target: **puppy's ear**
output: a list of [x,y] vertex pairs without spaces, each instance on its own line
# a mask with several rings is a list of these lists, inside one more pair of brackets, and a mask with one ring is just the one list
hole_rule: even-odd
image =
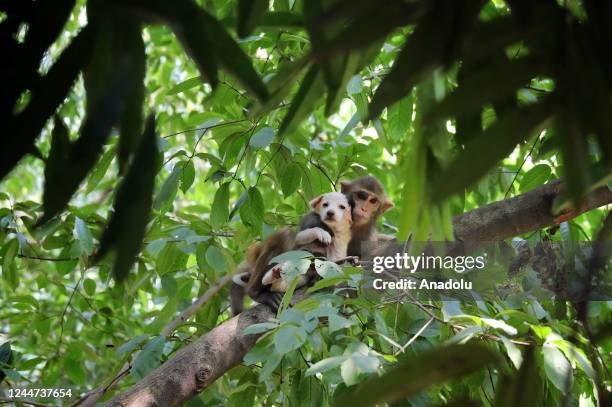
[[341,181],[341,191],[342,193],[346,193],[347,192],[349,188],[351,183],[348,181]]
[[382,211],[383,213],[390,209],[394,207],[394,205],[392,201],[388,198],[386,198],[384,202],[382,204]]
[[310,208],[314,210],[318,210],[318,206],[319,206],[323,198],[323,195],[320,195],[309,202],[309,204]]

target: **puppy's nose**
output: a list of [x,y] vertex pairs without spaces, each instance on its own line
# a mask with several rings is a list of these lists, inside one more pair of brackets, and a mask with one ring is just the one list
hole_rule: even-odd
[[328,218],[333,218],[334,216],[334,212],[330,210],[326,212],[326,214]]

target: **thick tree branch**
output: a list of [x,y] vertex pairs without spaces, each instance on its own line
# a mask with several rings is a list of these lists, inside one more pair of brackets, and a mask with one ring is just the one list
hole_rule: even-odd
[[563,189],[563,185],[558,179],[547,184],[515,197],[490,204],[455,217],[453,221],[456,238],[462,241],[496,241],[549,227],[574,218],[585,212],[604,205],[612,203],[612,193],[606,186],[597,189],[587,196],[582,206],[555,216],[552,212],[552,205],[554,200]]
[[[259,305],[227,321],[201,337],[195,342],[177,352],[176,356],[122,394],[118,395],[105,405],[114,407],[151,406],[175,406],[180,405],[208,386],[230,369],[242,362],[244,356],[256,341],[257,335],[244,335],[244,329],[249,325],[266,321],[275,316],[265,305]],[[513,198],[493,203],[455,217],[453,221],[457,239],[464,241],[492,241],[504,239],[555,225],[573,218],[589,210],[612,203],[612,193],[607,187],[599,188],[591,193],[580,208],[575,208],[555,216],[552,212],[552,203],[562,190],[562,185],[558,180]]]

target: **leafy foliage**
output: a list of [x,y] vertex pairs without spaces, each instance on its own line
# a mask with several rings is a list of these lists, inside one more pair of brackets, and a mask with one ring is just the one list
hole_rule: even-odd
[[[233,271],[252,242],[283,226],[296,224],[313,196],[339,188],[339,181],[369,174],[378,177],[397,207],[386,213],[379,229],[402,238],[453,240],[452,216],[527,191],[556,178],[564,178],[568,187],[555,208],[580,207],[586,192],[610,184],[612,152],[610,113],[612,4],[595,1],[455,1],[280,0],[266,1],[38,0],[0,3],[0,42],[5,60],[0,108],[0,267],[0,344],[0,380],[12,387],[71,387],[76,395],[112,381],[128,361],[132,372],[120,385],[126,387],[145,376],[187,342],[229,318],[225,289],[169,337],[159,336],[165,326],[224,275]],[[265,405],[282,401],[290,405],[371,404],[394,398],[418,406],[453,401],[483,405],[563,404],[595,405],[610,385],[604,358],[610,351],[610,302],[591,302],[582,308],[563,302],[539,302],[528,296],[502,301],[373,303],[365,297],[348,298],[322,289],[341,284],[358,291],[360,271],[319,262],[315,266],[326,277],[309,290],[313,294],[293,308],[284,307],[276,320],[248,328],[250,333],[265,333],[242,365],[221,378],[188,405]],[[554,241],[594,240],[609,210],[594,210],[554,228],[514,239]],[[590,338],[578,322],[588,323],[594,336]]]

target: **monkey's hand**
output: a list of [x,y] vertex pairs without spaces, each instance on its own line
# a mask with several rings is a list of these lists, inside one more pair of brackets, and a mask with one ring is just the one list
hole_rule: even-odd
[[332,237],[328,232],[323,229],[318,227],[310,228],[297,233],[296,238],[296,245],[305,245],[310,243],[314,241],[318,241],[325,246],[329,245],[332,241]]
[[359,265],[360,261],[359,257],[357,256],[347,256],[336,261],[336,264],[340,264],[339,265],[343,264],[348,263],[354,266]]

